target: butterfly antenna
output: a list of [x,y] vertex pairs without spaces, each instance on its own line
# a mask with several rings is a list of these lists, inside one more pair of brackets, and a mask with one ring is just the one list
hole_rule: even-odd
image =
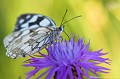
[[65,17],[67,13],[67,8],[65,12],[65,13],[62,19],[60,26],[62,25],[64,24],[62,24]]
[[[76,16],[68,20],[62,24],[61,25],[61,26],[70,21],[79,17],[81,17],[81,14],[80,16]],[[63,27],[65,27],[64,25]]]
[[[61,23],[61,27],[63,24],[63,29],[65,27],[64,24],[76,18],[81,17],[81,16],[82,15],[78,16],[72,18],[68,20],[62,24]],[[64,31],[63,31],[67,36],[70,40],[70,38],[69,35]]]
[[63,32],[67,35],[68,39],[70,39],[69,35],[64,31]]

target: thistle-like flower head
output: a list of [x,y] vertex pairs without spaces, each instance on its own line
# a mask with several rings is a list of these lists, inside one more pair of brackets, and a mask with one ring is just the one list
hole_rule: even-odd
[[89,49],[90,41],[88,44],[84,44],[84,39],[79,38],[77,42],[72,38],[71,37],[69,41],[62,41],[55,43],[57,42],[52,42],[54,43],[46,48],[46,49],[48,53],[47,55],[39,53],[44,57],[35,58],[37,57],[31,57],[27,62],[24,66],[29,67],[34,67],[35,69],[27,73],[27,79],[28,79],[32,76],[33,76],[39,71],[42,69],[47,68],[47,70],[35,79],[38,79],[42,77],[43,75],[47,74],[46,77],[46,79],[51,79],[53,76],[56,79],[83,79],[84,77],[92,79],[89,73],[90,72],[96,76],[98,76],[97,73],[98,72],[107,72],[105,71],[110,69],[104,67],[98,66],[98,64],[103,63],[109,64],[108,60],[110,59],[108,58],[102,58],[101,56],[105,55],[108,53],[104,53],[100,52],[103,50],[91,51]]

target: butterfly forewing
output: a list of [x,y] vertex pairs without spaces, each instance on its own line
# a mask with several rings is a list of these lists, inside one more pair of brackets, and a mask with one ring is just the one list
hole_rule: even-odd
[[50,18],[40,14],[24,14],[19,17],[18,18],[16,23],[16,27],[15,27],[14,31],[24,30],[29,29],[40,27],[42,26],[43,28],[43,26],[47,27],[45,26],[50,27],[55,27],[56,25],[54,21]]

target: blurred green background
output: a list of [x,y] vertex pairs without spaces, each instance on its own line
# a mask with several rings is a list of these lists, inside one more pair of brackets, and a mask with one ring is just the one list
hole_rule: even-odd
[[[0,79],[25,79],[25,73],[30,70],[30,68],[26,68],[22,66],[23,62],[24,61],[30,57],[24,58],[12,59],[7,57],[5,54],[6,52],[6,50],[3,45],[3,38],[7,35],[11,33],[13,31],[15,22],[16,22],[16,18],[21,14],[26,13],[38,13],[43,14],[50,17],[55,21],[57,25],[60,25],[61,20],[66,9],[68,9],[68,12],[65,18],[65,20],[67,20],[73,17],[78,15],[82,15],[82,17],[69,22],[64,25],[66,25],[65,30],[68,34],[72,32],[81,36],[82,37],[84,37],[86,41],[86,43],[90,37],[91,42],[91,46],[90,44],[92,50],[97,50],[103,48],[103,52],[108,52],[110,53],[106,56],[104,57],[109,57],[112,61],[111,65],[103,65],[111,69],[109,74],[99,74],[101,75],[101,79],[120,79],[120,0],[0,0]],[[67,39],[67,38],[63,32],[63,37]],[[36,77],[32,78],[34,79]]]

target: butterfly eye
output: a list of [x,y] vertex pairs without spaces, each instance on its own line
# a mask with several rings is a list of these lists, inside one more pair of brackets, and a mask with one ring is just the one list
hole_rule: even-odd
[[58,30],[63,32],[64,30],[64,26],[60,26],[59,28],[60,29]]

